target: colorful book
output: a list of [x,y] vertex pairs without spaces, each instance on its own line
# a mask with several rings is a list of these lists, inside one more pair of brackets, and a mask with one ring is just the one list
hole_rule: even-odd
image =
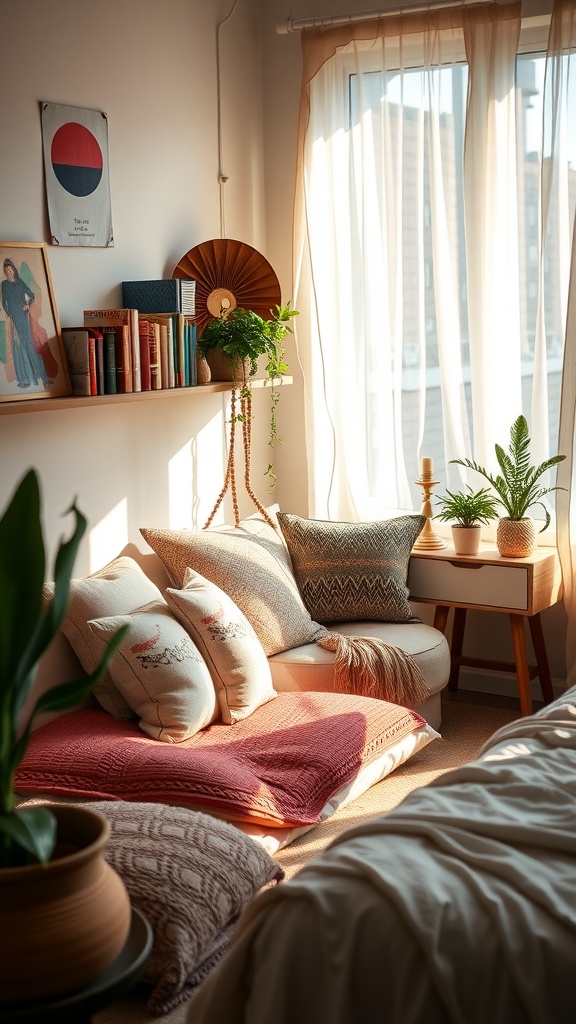
[[160,390],[162,387],[161,366],[160,345],[160,325],[154,321],[149,321],[148,332],[150,359],[151,390]]
[[141,391],[151,390],[150,350],[149,347],[149,321],[143,318],[139,318],[139,344],[140,362],[141,384]]
[[98,328],[88,328],[89,336],[94,340],[96,371],[96,394],[101,395],[105,394],[105,368],[103,338],[103,332]]
[[109,395],[117,393],[116,341],[116,332],[113,326],[105,326],[103,330],[104,348],[105,384],[105,393]]
[[89,332],[84,328],[62,328],[62,339],[67,361],[71,385],[72,394],[76,396],[88,396],[97,394],[96,366],[94,340],[90,336]]
[[[135,341],[133,333],[138,322],[138,316],[137,311],[131,308],[109,308],[105,309],[84,310],[84,328],[99,328],[125,326],[128,332],[128,352],[124,358],[124,376],[130,387],[130,391],[134,390],[134,353]],[[126,368],[129,363],[129,371],[126,373]],[[136,369],[136,378],[138,374]]]

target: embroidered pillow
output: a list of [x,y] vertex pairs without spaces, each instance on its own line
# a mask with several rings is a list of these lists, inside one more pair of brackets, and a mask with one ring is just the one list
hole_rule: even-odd
[[278,520],[289,550],[295,577],[306,608],[314,619],[322,623],[364,620],[396,622],[409,622],[415,619],[408,598],[407,576],[409,559],[412,547],[425,522],[423,515],[407,515],[383,521],[364,523],[333,522],[302,518],[295,515],[279,512]]
[[282,540],[273,527],[263,521],[247,521],[239,526],[196,531],[141,528],[140,532],[144,539],[162,560],[175,587],[183,588],[186,569],[190,567],[215,584],[229,596],[250,622],[267,656],[317,640],[326,634],[326,630],[311,618],[303,603],[292,570],[288,553]]
[[190,738],[217,718],[219,713],[218,702],[208,667],[188,633],[172,615],[165,601],[152,603],[128,615],[120,615],[90,620],[87,626],[103,645],[123,625],[127,624],[129,628],[110,665],[110,672],[117,687],[131,709],[138,718],[141,729],[154,739],[170,743],[178,743]]
[[[88,620],[102,616],[127,614],[151,601],[162,600],[161,592],[148,578],[135,560],[126,556],[121,556],[88,577],[71,580],[69,605],[61,628],[86,672],[92,672],[101,658],[102,646],[88,626]],[[94,695],[104,709],[117,718],[130,719],[135,715],[115,685],[108,671],[104,678],[93,690]],[[44,598],[50,602],[54,592],[54,583],[46,583],[43,590]]]
[[249,622],[230,597],[214,584],[191,569],[187,569],[182,590],[167,588],[166,599],[172,612],[190,634],[208,666],[219,700],[223,721],[231,724],[249,716],[260,705],[276,697],[272,682],[270,666],[261,644]]

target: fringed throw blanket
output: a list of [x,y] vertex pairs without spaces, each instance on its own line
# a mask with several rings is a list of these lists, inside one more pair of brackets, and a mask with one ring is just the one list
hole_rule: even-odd
[[399,648],[373,637],[350,636],[337,633],[331,633],[316,641],[320,646],[335,653],[334,674],[334,689],[339,692],[352,693],[381,699],[412,708],[421,704],[429,697],[429,690],[422,674],[413,657]]

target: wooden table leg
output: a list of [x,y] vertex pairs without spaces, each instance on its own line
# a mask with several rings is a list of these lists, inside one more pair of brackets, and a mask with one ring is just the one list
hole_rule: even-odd
[[458,690],[460,665],[460,660],[462,653],[466,620],[467,608],[454,608],[454,617],[451,648],[451,669],[448,684],[448,690],[454,692]]
[[450,607],[448,606],[437,605],[435,611],[433,623],[433,627],[445,634]]
[[528,622],[535,654],[542,693],[545,705],[549,703],[553,700],[553,692],[548,660],[539,613],[528,618]]
[[524,616],[510,613],[510,619],[514,649],[518,689],[521,714],[525,716],[532,714],[532,702],[530,690],[530,677],[526,649],[526,642],[524,620]]

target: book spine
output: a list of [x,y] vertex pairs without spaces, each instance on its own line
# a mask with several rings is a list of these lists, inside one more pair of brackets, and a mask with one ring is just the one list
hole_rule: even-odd
[[176,386],[180,387],[185,386],[185,348],[184,325],[184,318],[181,314],[177,314],[176,317],[177,332],[176,336],[177,340],[176,345],[177,356],[176,373]]
[[139,317],[139,338],[140,360],[141,384],[141,391],[151,390],[150,356],[149,345],[149,321]]
[[110,326],[106,326],[103,333],[104,339],[105,388],[105,394],[117,394],[116,353],[116,331]]
[[191,317],[187,322],[188,334],[187,338],[188,346],[188,353],[190,372],[190,386],[197,386],[196,362],[197,336],[196,323]]
[[155,322],[149,322],[149,330],[150,374],[151,378],[151,390],[159,390],[162,386],[161,375],[160,352],[160,337],[159,324]]
[[139,332],[139,316],[137,308],[130,308],[130,332],[131,344],[132,366],[132,388],[134,392],[142,391],[141,378],[140,355]]
[[174,355],[173,318],[169,317],[167,323],[167,345],[168,367],[168,388],[175,388],[175,368]]
[[88,341],[89,369],[90,381],[90,394],[95,397],[98,393],[97,376],[96,351],[96,344],[95,339],[92,334],[88,332],[89,336]]
[[116,366],[117,392],[126,394],[133,392],[132,379],[132,370],[131,347],[130,333],[128,325],[119,325],[115,328],[116,338]]
[[159,327],[160,333],[160,357],[161,379],[162,388],[169,388],[168,348],[168,331],[166,323],[160,323]]
[[89,335],[87,330],[83,328],[64,328],[61,333],[69,371],[72,394],[76,396],[91,396],[89,345]]
[[89,328],[88,332],[94,344],[95,365],[96,377],[96,389],[95,394],[100,395],[105,394],[105,371],[103,341],[103,332],[98,328]]

